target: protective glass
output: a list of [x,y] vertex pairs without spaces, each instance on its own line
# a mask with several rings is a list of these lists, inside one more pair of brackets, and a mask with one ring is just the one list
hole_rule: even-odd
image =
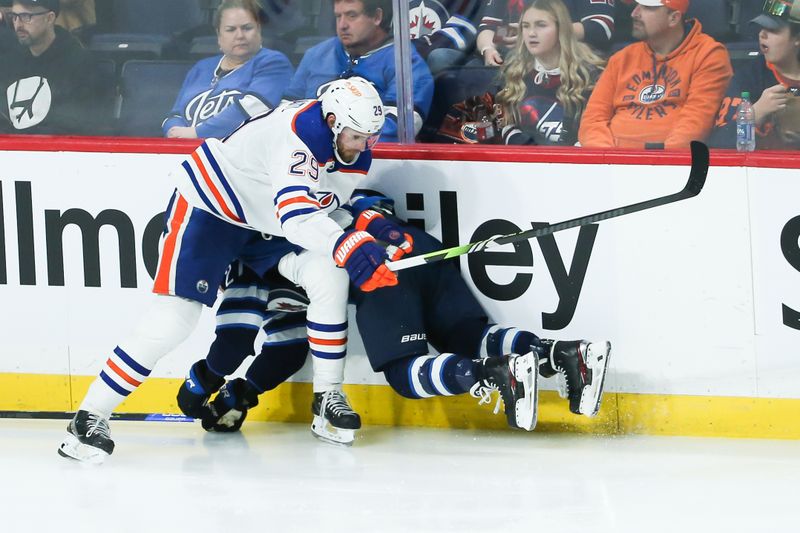
[[44,11],[46,12],[32,13],[26,12],[20,13],[10,12],[9,15],[11,19],[12,23],[18,20],[26,24],[31,22],[32,18],[41,15],[46,15],[51,11]]

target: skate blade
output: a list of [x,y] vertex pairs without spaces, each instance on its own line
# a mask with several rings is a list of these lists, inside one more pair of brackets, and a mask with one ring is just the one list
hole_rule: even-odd
[[611,346],[609,341],[590,343],[587,350],[586,363],[592,371],[592,384],[583,390],[579,408],[581,413],[590,418],[596,416],[599,411],[604,387],[604,383],[610,359]]
[[515,379],[523,385],[524,397],[516,401],[515,410],[516,427],[529,431],[533,431],[536,425],[538,416],[538,355],[533,352],[515,358],[513,371]]
[[327,443],[339,446],[353,446],[355,430],[349,429],[336,428],[330,424],[320,416],[314,416],[311,427],[312,434],[317,438]]
[[69,434],[59,447],[58,453],[63,457],[88,464],[102,464],[109,455],[104,451],[94,447],[81,443],[76,436]]

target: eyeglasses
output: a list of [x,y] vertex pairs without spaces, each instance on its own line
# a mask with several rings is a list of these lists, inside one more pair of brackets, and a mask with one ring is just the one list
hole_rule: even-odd
[[20,13],[10,12],[9,15],[11,19],[12,23],[18,20],[25,24],[30,23],[33,17],[50,13],[50,11],[44,11],[46,12],[32,13]]

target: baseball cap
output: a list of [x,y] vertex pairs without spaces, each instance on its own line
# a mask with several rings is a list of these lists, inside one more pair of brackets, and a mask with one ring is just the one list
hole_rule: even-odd
[[766,0],[762,9],[762,13],[750,21],[750,22],[770,30],[777,30],[789,23],[800,24],[800,0]]
[[670,9],[678,11],[683,14],[687,12],[689,5],[689,0],[635,0],[638,4],[651,7],[655,7],[664,6]]
[[59,0],[14,0],[14,2],[27,6],[32,7],[41,7],[53,12],[58,16],[60,9],[60,5]]

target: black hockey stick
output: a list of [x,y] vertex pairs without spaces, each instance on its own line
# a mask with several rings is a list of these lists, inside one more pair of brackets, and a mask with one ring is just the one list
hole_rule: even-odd
[[448,259],[502,245],[544,236],[560,231],[609,219],[691,198],[699,194],[705,183],[709,162],[709,153],[708,148],[703,142],[691,141],[691,171],[685,187],[679,192],[653,199],[557,223],[536,229],[532,229],[508,235],[498,235],[482,241],[446,249],[387,263],[388,268],[393,271],[397,271],[432,262]]

